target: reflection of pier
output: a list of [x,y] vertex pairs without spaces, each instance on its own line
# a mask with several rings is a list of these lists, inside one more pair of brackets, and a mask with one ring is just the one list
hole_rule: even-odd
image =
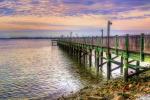
[[[71,56],[76,57],[80,64],[88,64],[90,68],[92,65],[92,56],[96,57],[95,58],[95,65],[97,69],[97,73],[103,69],[104,65],[108,66],[107,67],[107,79],[110,79],[111,77],[111,73],[116,70],[119,69],[120,69],[120,71],[123,75],[124,76],[124,80],[127,81],[129,77],[131,77],[135,75],[137,75],[146,71],[150,70],[150,66],[145,66],[141,63],[146,62],[150,63],[150,35],[146,35],[142,34],[140,35],[136,35],[128,36],[130,35],[123,36],[119,36],[103,37],[103,35],[101,37],[75,37],[65,38],[59,39],[58,44],[58,45],[70,54]],[[113,64],[117,65],[118,66],[114,68],[112,65]],[[94,54],[93,55],[93,50],[96,53]],[[132,70],[132,72],[128,71],[131,70]],[[102,30],[102,35],[103,33],[103,31]],[[109,33],[109,28],[108,31]]]

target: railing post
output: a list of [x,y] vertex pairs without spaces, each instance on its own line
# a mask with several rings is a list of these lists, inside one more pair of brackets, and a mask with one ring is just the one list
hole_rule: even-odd
[[97,65],[97,54],[96,47],[94,53],[95,51],[95,68]]
[[136,63],[136,71],[138,77],[138,75],[140,63],[138,60]]
[[125,41],[125,46],[126,48],[124,60],[124,81],[128,81],[128,63],[129,51],[128,53],[129,45],[129,38],[128,33],[125,38],[126,38]]
[[92,50],[93,49],[89,48],[89,65],[91,68],[92,64]]
[[81,51],[82,48],[80,44],[79,56],[79,61],[80,59],[79,64],[81,64],[82,60],[81,62],[82,58],[81,60],[82,54],[82,49]]
[[142,33],[140,39],[140,60],[143,61],[144,61],[144,33]]
[[118,44],[119,46],[118,39],[118,35],[116,35],[115,38],[115,45],[116,55],[118,55]]
[[93,35],[92,37],[92,41],[91,45],[92,43],[92,48],[94,43]]
[[77,57],[78,55],[77,59],[79,63],[80,61],[80,46],[78,42],[77,47]]
[[108,20],[108,24],[107,28],[108,26],[107,31],[107,80],[109,80],[111,75],[111,60],[110,47],[110,40],[109,42],[110,34],[110,26],[113,24],[109,21]]
[[87,64],[87,59],[88,49],[86,44],[85,51],[85,64]]
[[123,53],[121,56],[121,60],[120,71],[122,75],[123,72]]
[[100,59],[100,66],[101,64],[100,68],[101,66],[101,71],[102,69],[103,64],[102,66],[103,62],[103,29],[100,31],[102,32],[101,37],[101,46]]
[[97,47],[97,74],[99,74],[99,51]]

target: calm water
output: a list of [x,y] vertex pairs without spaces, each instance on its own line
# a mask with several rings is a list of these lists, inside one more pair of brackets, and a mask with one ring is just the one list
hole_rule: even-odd
[[52,100],[64,94],[68,94],[72,92],[73,91],[74,92],[82,88],[86,85],[88,84],[88,80],[84,79],[85,80],[81,79],[80,75],[76,69],[75,71],[76,64],[70,59],[69,59],[67,55],[56,46],[51,46],[51,44],[50,40],[0,40],[0,100],[11,99],[15,100],[30,99],[47,99]]

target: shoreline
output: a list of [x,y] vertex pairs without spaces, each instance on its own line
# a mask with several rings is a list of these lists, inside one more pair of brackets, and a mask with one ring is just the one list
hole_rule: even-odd
[[[85,87],[77,92],[65,97],[63,96],[57,99],[60,100],[135,100],[143,96],[143,98],[145,97],[150,99],[150,71],[146,71],[148,72],[143,73],[138,76],[138,79],[136,76],[132,78],[130,78],[128,82],[123,82],[123,79],[121,78],[114,79],[107,81],[102,82],[96,85],[92,85]],[[141,100],[143,100],[142,98]]]

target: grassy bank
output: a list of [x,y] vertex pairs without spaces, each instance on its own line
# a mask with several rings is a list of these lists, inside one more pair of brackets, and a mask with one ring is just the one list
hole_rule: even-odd
[[120,78],[112,80],[106,82],[101,82],[97,85],[94,85],[88,86],[82,89],[76,93],[70,95],[66,97],[62,96],[59,100],[135,100],[137,98],[141,97],[141,96],[150,94],[150,71],[148,71],[144,73],[139,75],[138,78],[136,76],[132,78],[127,82],[122,82],[124,81]]

